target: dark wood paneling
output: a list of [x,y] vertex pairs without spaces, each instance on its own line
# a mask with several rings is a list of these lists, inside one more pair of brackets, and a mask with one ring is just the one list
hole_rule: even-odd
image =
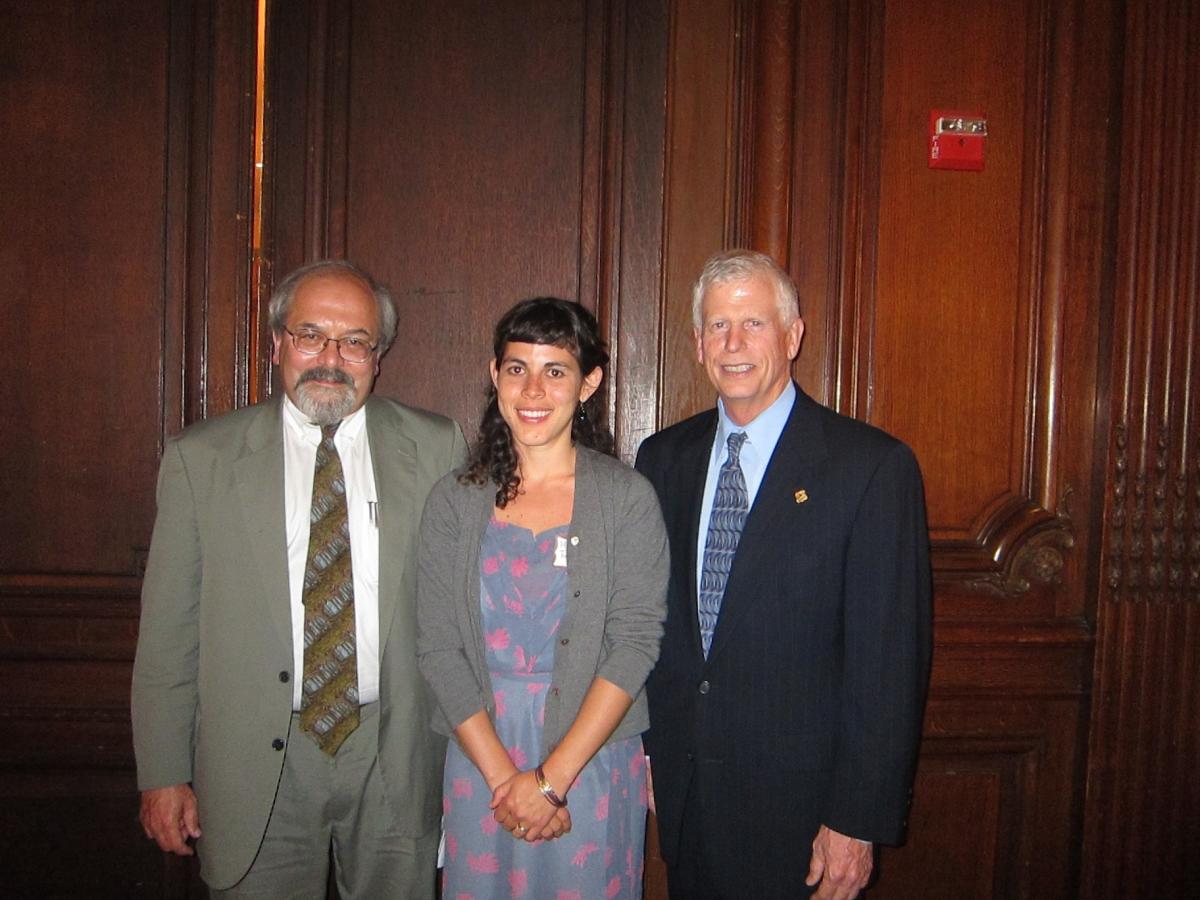
[[[920,4],[887,4],[884,15],[878,194],[864,193],[863,202],[878,204],[874,270],[861,276],[867,290],[852,340],[856,411],[912,444],[925,473],[936,568],[943,574],[958,573],[967,589],[1017,598],[1036,584],[1057,582],[1076,535],[1067,500],[1079,487],[1062,478],[1062,441],[1059,403],[1064,369],[1064,298],[1056,276],[1060,259],[1070,255],[1062,201],[1070,171],[1068,152],[1077,36],[1069,6],[984,0],[956,5],[945,15],[930,17]],[[934,171],[927,166],[928,118],[938,107],[986,113],[989,125],[983,172]],[[1044,614],[1032,604],[1024,614]]]
[[736,132],[731,130],[739,80],[744,80],[744,66],[739,66],[738,3],[703,0],[676,0],[672,4],[672,22],[669,61],[666,191],[664,219],[663,303],[660,340],[660,398],[657,426],[666,426],[711,405],[711,387],[697,363],[692,329],[691,286],[708,256],[731,241],[733,181],[736,177]]
[[[392,287],[401,313],[398,342],[383,364],[377,391],[452,415],[472,433],[486,388],[491,326],[502,312],[522,297],[550,294],[579,299],[598,313],[612,338],[617,378],[651,382],[656,354],[653,339],[659,264],[665,4],[531,2],[517,5],[473,2],[329,4],[317,1],[278,8],[274,30],[280,60],[274,109],[277,132],[273,243],[275,277],[315,254],[346,255],[359,261]],[[628,452],[651,426],[640,394],[618,385],[613,393],[639,420],[622,445]],[[621,299],[636,289],[639,303],[626,309]],[[454,366],[448,370],[446,351],[452,346]]]
[[[135,777],[129,771],[81,771],[75,766],[60,768],[47,766],[10,773],[0,780],[0,833],[4,834],[3,875],[4,896],[15,898],[88,898],[147,898],[168,897],[162,853],[145,839],[137,819]],[[56,737],[71,741],[70,730],[62,727]]]
[[1200,411],[1196,360],[1200,348],[1200,165],[1192,149],[1198,136],[1195,112],[1200,104],[1200,12],[1194,4],[1132,3],[1126,8],[1122,160],[1119,199],[1112,347],[1112,426],[1108,445],[1104,537],[1084,835],[1083,896],[1183,897],[1200,895],[1200,789],[1195,770],[1200,754],[1200,708],[1194,695],[1200,667]]
[[0,270],[10,293],[0,309],[0,329],[13,338],[0,364],[0,451],[12,476],[0,480],[0,782],[0,894],[17,897],[169,897],[188,889],[190,867],[166,864],[136,823],[137,798],[129,731],[129,677],[136,636],[140,577],[153,519],[155,474],[163,441],[186,423],[247,401],[247,338],[253,317],[248,288],[250,136],[255,48],[253,3],[136,1],[0,3],[0,204]]
[[12,337],[0,360],[0,403],[6,427],[0,429],[0,456],[19,476],[0,479],[0,572],[116,574],[136,572],[138,546],[145,546],[149,529],[160,433],[159,362],[165,301],[162,282],[163,195],[169,16],[162,2],[130,3],[119,12],[104,2],[27,4],[12,2],[0,9],[0,134],[0,203],[0,272],[9,293],[0,309],[0,330]]

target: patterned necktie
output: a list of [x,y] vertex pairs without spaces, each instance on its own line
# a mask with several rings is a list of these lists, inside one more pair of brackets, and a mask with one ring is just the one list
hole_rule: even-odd
[[747,489],[739,460],[740,450],[747,437],[744,432],[730,433],[727,440],[728,455],[719,472],[706,541],[698,595],[698,612],[701,640],[704,654],[707,659],[726,585],[749,506]]
[[314,473],[308,556],[303,585],[304,643],[301,726],[326,754],[333,756],[346,738],[359,724],[354,590],[344,473],[334,441],[337,424],[322,427],[323,438],[317,450]]

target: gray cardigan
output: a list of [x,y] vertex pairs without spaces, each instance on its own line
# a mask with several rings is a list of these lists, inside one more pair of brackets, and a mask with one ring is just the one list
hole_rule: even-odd
[[[564,617],[557,636],[552,684],[546,700],[542,758],[559,743],[574,720],[595,676],[606,678],[636,699],[609,741],[645,732],[649,723],[643,685],[658,656],[666,610],[665,596],[669,564],[666,534],[657,498],[647,480],[620,461],[581,447],[577,451],[574,502],[567,555],[569,585]],[[453,473],[440,479],[427,498],[420,531],[418,582],[418,663],[438,702],[432,727],[445,735],[482,708],[495,715],[492,687],[485,659],[480,606],[480,546],[494,508],[496,485],[462,485]]]

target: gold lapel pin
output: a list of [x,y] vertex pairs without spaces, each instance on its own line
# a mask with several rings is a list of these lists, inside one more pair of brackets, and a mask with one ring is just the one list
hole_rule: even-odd
[[807,503],[808,497],[806,490],[800,489],[795,492],[794,499],[797,504]]

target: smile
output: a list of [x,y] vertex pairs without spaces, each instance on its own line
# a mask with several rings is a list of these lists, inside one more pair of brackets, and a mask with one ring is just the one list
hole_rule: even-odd
[[748,364],[726,365],[721,367],[723,371],[733,374],[740,374],[751,371],[755,365],[746,363]]
[[546,418],[551,414],[551,410],[528,410],[518,409],[517,413],[522,418],[536,421],[540,421]]

